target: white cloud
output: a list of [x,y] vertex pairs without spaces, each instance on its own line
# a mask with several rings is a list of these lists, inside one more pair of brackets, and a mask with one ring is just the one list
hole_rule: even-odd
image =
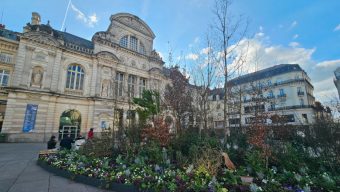
[[293,39],[295,39],[299,37],[298,33],[297,35],[296,33],[293,37]]
[[316,65],[317,68],[323,68],[334,67],[334,69],[338,66],[340,66],[340,60],[328,60],[330,61],[325,61],[321,62]]
[[[333,73],[337,66],[340,66],[340,59],[317,62],[311,58],[317,49],[315,48],[308,48],[300,47],[300,44],[297,42],[291,42],[289,46],[275,45],[269,43],[262,38],[258,38],[254,37],[256,38],[242,40],[239,46],[235,50],[235,60],[239,59],[239,55],[243,53],[247,53],[243,69],[245,73],[252,72],[266,68],[271,67],[278,64],[298,64],[306,71],[308,75],[311,79],[314,86],[314,94],[317,100],[324,102],[329,100],[329,95],[336,93],[336,90],[333,82],[332,81],[334,75]],[[237,63],[233,62],[230,66],[231,67],[235,66]]]
[[198,54],[191,53],[187,55],[186,56],[185,58],[189,60],[196,60],[200,57],[199,56]]
[[299,46],[301,45],[297,42],[291,42],[290,41],[289,46],[294,48]]
[[87,18],[89,18],[88,24],[91,26],[92,26],[98,22],[98,18],[97,17],[95,12],[94,14],[93,14]]
[[334,31],[340,31],[340,24],[338,24],[334,29]]
[[213,49],[210,47],[205,47],[207,48],[203,48],[200,52],[200,54],[205,54],[206,56],[209,52],[210,51]]
[[156,51],[163,60],[164,56],[162,53],[163,52]]
[[290,26],[290,28],[293,28],[297,26],[298,22],[297,21],[293,21]]
[[71,4],[71,9],[78,15],[76,16],[78,20],[80,20],[88,26],[90,27],[94,27],[94,26],[98,21],[98,17],[97,19],[96,13],[93,14],[89,16],[87,16],[81,11],[72,3]]
[[258,32],[260,33],[256,33],[255,36],[257,38],[263,37],[265,34],[262,32]]

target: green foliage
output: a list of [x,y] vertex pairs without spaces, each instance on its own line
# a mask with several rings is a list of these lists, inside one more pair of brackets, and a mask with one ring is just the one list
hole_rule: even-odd
[[107,131],[108,132],[102,132],[100,138],[96,138],[89,140],[87,140],[85,144],[80,148],[79,152],[84,155],[96,157],[108,157],[112,155],[112,153],[114,146],[114,140],[113,140],[111,132]]
[[245,158],[246,165],[250,168],[250,171],[249,171],[253,176],[257,176],[258,173],[263,173],[265,169],[265,162],[262,157],[260,151],[252,149],[247,152]]
[[133,103],[139,106],[137,109],[137,111],[139,115],[140,120],[142,123],[142,124],[146,122],[147,119],[151,116],[156,115],[160,113],[160,95],[157,91],[149,90],[144,90],[141,98],[133,98]]
[[299,146],[288,143],[289,144],[285,144],[284,147],[285,150],[277,154],[276,153],[278,164],[280,167],[285,169],[289,171],[293,171],[300,170],[298,169],[302,166],[304,166],[304,152],[300,148]]
[[149,143],[143,146],[144,147],[140,149],[139,155],[143,157],[148,160],[149,163],[156,164],[163,164],[165,163],[165,159],[163,158],[163,154],[162,149],[159,144],[158,144],[154,142],[149,142]]

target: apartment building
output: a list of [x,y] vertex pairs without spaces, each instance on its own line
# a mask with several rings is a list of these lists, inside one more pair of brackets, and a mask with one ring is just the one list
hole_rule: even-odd
[[[234,79],[230,80],[228,84],[227,126],[231,127],[248,126],[253,123],[257,115],[261,114],[263,118],[262,121],[267,124],[272,124],[279,123],[276,117],[279,116],[284,123],[296,125],[306,125],[315,121],[315,115],[312,107],[315,101],[313,94],[313,86],[310,79],[305,71],[297,64],[280,64],[252,73],[246,74]],[[213,89],[209,97],[211,110],[210,119],[210,126],[219,129],[223,129],[223,104],[224,93],[223,89]]]

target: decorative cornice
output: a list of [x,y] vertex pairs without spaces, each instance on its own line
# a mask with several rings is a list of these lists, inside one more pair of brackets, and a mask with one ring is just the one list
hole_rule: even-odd
[[27,45],[25,46],[26,50],[31,51],[33,52],[35,49],[35,47],[32,47]]

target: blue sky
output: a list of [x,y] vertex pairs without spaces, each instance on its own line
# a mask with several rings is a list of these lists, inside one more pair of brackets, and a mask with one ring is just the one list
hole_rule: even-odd
[[[260,69],[281,63],[298,63],[308,72],[315,87],[315,94],[318,100],[328,101],[336,96],[336,90],[332,79],[335,68],[340,66],[340,1],[336,0],[323,1],[319,0],[286,0],[282,1],[272,0],[234,0],[232,7],[233,15],[241,14],[250,21],[247,37],[251,46],[255,47],[263,56],[261,62]],[[159,51],[166,62],[169,43],[176,57],[181,56],[187,59],[188,63],[196,58],[191,56],[199,53],[199,50],[204,48],[204,36],[214,17],[212,11],[214,0],[72,0],[72,5],[69,9],[65,25],[67,32],[89,39],[98,31],[105,31],[109,24],[110,15],[120,12],[127,12],[137,15],[149,25],[156,35],[154,48]],[[24,25],[30,21],[32,11],[39,12],[42,18],[42,23],[47,23],[48,19],[53,27],[60,30],[63,22],[68,0],[2,0],[0,9],[3,13],[2,21],[8,29],[21,32]]]

